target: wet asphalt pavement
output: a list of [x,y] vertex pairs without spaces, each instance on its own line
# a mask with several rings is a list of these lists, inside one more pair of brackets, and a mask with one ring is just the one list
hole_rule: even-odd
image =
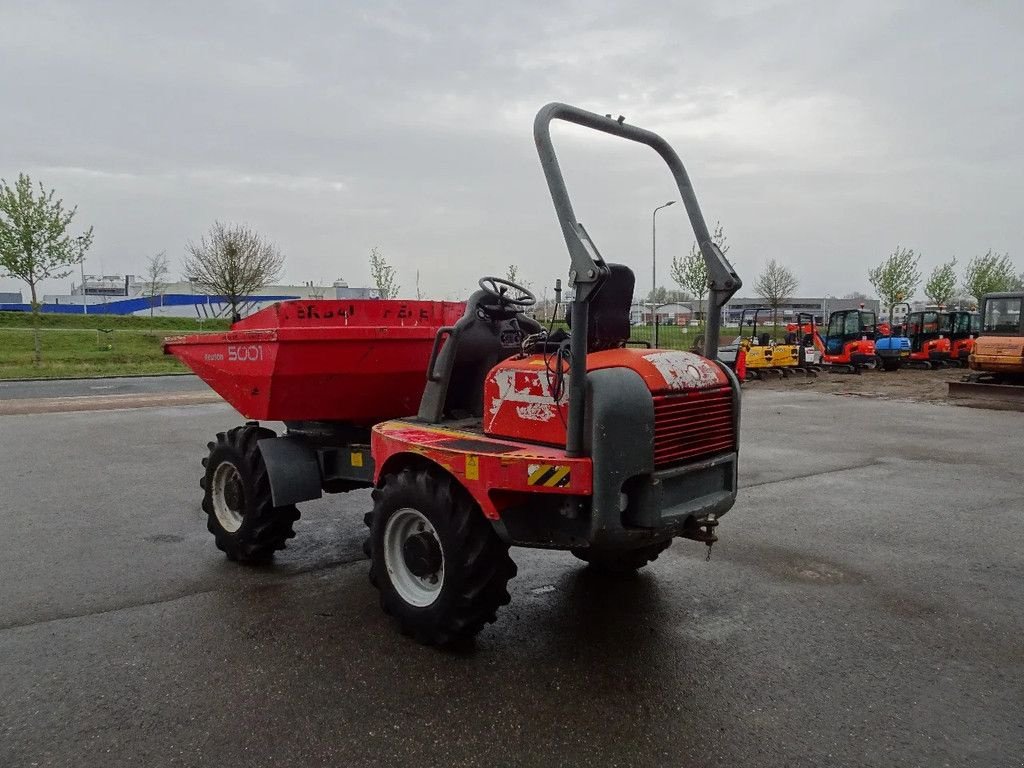
[[512,550],[521,574],[510,584],[513,601],[467,652],[447,653],[421,647],[400,636],[379,609],[360,550],[367,492],[304,504],[297,537],[272,567],[253,570],[232,565],[214,548],[199,509],[199,461],[209,436],[242,420],[224,405],[0,417],[0,766],[369,766],[373,765],[804,766],[1007,766],[1023,764],[1024,742],[1024,513],[1021,442],[1024,414],[751,389],[744,403],[740,502],[723,520],[710,563],[699,544],[681,541],[636,578],[596,578],[568,554]]
[[28,381],[0,381],[0,400],[39,398],[99,396],[112,395],[168,394],[209,391],[208,385],[196,376],[191,374],[175,375],[93,378]]

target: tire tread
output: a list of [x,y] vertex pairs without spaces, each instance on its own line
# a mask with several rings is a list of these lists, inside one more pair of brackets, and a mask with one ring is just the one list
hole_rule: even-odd
[[[496,621],[497,609],[510,603],[507,582],[516,575],[517,569],[509,554],[509,546],[502,542],[471,497],[446,474],[434,468],[406,468],[397,473],[388,473],[374,494],[374,510],[363,519],[371,530],[368,547],[371,560],[370,581],[379,590],[382,609],[398,621],[400,631],[426,645],[448,645],[475,636],[488,624]],[[412,611],[391,588],[382,555],[378,556],[374,550],[383,535],[384,518],[389,511],[400,506],[411,506],[409,498],[417,499],[421,506],[447,511],[449,532],[455,543],[446,554],[447,562],[460,576],[457,593],[447,598],[447,610],[425,621],[423,612]]]
[[[250,423],[217,434],[216,442],[208,443],[209,455],[203,459],[202,464],[206,471],[199,484],[205,490],[202,507],[207,516],[207,529],[214,535],[216,546],[232,560],[244,563],[264,563],[271,559],[275,552],[286,548],[286,542],[295,536],[293,525],[301,517],[296,505],[273,507],[268,472],[258,445],[259,440],[277,436],[272,430]],[[246,501],[245,522],[238,532],[232,533],[223,529],[213,512],[211,478],[216,466],[212,460],[217,453],[235,454],[237,468],[248,481],[248,491]]]

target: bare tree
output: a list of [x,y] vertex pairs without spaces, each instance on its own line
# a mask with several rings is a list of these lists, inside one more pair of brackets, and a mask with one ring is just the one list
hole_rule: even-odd
[[781,305],[791,298],[798,285],[798,280],[792,272],[772,259],[768,263],[763,271],[756,280],[754,287],[757,294],[761,296],[772,309],[774,327],[773,336],[777,336],[778,322],[778,310]]
[[233,323],[241,318],[240,309],[244,298],[279,279],[282,272],[284,259],[277,246],[246,225],[231,225],[215,222],[208,234],[200,239],[199,243],[190,242],[187,246],[184,270],[188,280],[212,295],[222,296],[230,306]]
[[77,211],[77,207],[65,209],[62,200],[55,197],[54,189],[47,192],[41,183],[36,194],[29,176],[20,173],[18,179],[13,187],[0,178],[0,276],[9,276],[27,283],[30,291],[34,342],[34,365],[41,365],[40,304],[37,288],[42,280],[65,278],[71,271],[71,266],[81,263],[94,238],[92,226],[80,235],[73,237],[67,231]]
[[152,318],[154,311],[154,301],[155,297],[163,294],[167,286],[166,279],[169,273],[169,264],[166,252],[163,251],[147,258],[144,293],[150,300],[150,313]]
[[397,284],[395,268],[390,265],[377,247],[372,247],[370,254],[370,264],[371,276],[378,290],[381,299],[390,299],[396,297],[400,286]]

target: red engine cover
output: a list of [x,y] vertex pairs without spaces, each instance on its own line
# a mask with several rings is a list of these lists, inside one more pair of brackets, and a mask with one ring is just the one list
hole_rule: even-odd
[[486,434],[557,446],[565,444],[568,413],[568,362],[563,363],[565,374],[561,395],[557,403],[552,394],[557,385],[557,358],[549,355],[546,363],[543,355],[535,355],[524,358],[514,358],[503,361],[491,370],[485,383],[483,423]]
[[[527,357],[508,359],[493,367],[485,383],[484,398],[484,431],[489,435],[558,446],[565,443],[568,414],[568,363],[563,363],[566,373],[560,397],[556,403],[552,390],[557,386],[557,362],[553,356],[532,355]],[[728,377],[718,366],[706,359],[690,352],[636,348],[622,348],[592,353],[587,356],[587,371],[611,368],[626,368],[636,371],[644,380],[653,395],[704,391],[729,387]]]

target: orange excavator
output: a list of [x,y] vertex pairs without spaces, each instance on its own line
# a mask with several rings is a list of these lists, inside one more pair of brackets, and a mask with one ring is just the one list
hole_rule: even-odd
[[975,341],[981,330],[981,317],[980,313],[964,310],[956,310],[945,313],[948,317],[949,337],[951,345],[950,358],[962,367],[967,367],[970,354],[973,352]]
[[862,308],[836,311],[830,314],[824,338],[814,329],[814,346],[821,352],[823,365],[838,372],[860,373],[863,368],[874,368],[878,362],[875,349],[876,317],[874,312]]
[[904,335],[911,341],[911,350],[908,363],[917,367],[932,368],[942,367],[951,361],[951,349],[949,319],[947,314],[932,310],[908,312],[904,324]]
[[969,367],[978,374],[977,378],[1005,383],[1024,384],[1024,291],[985,294],[982,298],[980,335],[974,340],[974,348],[969,357]]
[[1024,402],[1024,291],[987,293],[981,299],[979,335],[973,340],[973,349],[968,358],[971,373],[962,380],[948,382],[949,397],[971,399],[977,401],[994,401],[1017,408]]

